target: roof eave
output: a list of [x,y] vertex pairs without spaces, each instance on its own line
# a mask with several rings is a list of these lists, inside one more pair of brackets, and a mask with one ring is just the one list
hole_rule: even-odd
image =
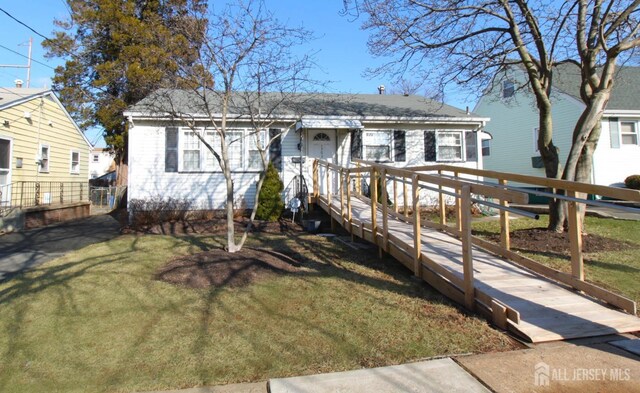
[[[354,116],[342,115],[338,116],[320,115],[310,115],[296,116],[290,115],[273,115],[263,116],[264,119],[269,119],[285,121],[295,121],[301,119],[324,119],[347,120],[358,120],[362,122],[373,123],[434,123],[483,124],[489,121],[491,118],[481,117],[433,116]],[[218,120],[222,118],[222,114],[212,114],[209,116],[201,114],[187,113],[176,115],[169,113],[157,113],[130,111],[126,111],[123,116],[138,120],[149,120],[172,121],[187,119],[198,121],[207,121],[212,118]],[[252,116],[246,115],[228,114],[227,119],[238,121],[247,120],[251,120]]]

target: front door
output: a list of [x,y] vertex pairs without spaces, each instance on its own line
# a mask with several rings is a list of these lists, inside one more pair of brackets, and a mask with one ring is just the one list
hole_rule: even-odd
[[11,140],[3,138],[0,138],[0,203],[0,207],[5,207],[9,205],[11,191],[9,186],[11,179]]
[[[336,130],[309,130],[308,135],[308,151],[309,161],[307,165],[308,171],[307,183],[311,192],[313,178],[312,173],[313,161],[316,159],[322,160],[334,163],[336,159]],[[323,168],[319,174],[320,189],[322,193],[326,192],[326,176]],[[332,186],[332,192],[335,193],[337,181],[335,174],[332,173],[331,180]]]

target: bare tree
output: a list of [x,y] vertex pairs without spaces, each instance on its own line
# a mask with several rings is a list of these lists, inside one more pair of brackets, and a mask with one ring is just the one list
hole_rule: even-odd
[[577,4],[577,11],[573,19],[575,27],[576,37],[575,41],[578,58],[574,63],[580,68],[581,74],[580,96],[586,107],[578,120],[574,130],[571,149],[568,156],[563,175],[564,179],[587,182],[591,180],[593,154],[597,146],[601,131],[601,120],[603,112],[609,100],[614,82],[618,60],[626,61],[640,45],[640,25],[638,19],[640,0],[628,2],[612,1],[591,1],[579,0]]
[[[607,74],[596,79],[596,69],[603,57],[602,52],[615,47],[611,54],[636,47],[638,1],[585,1],[578,0],[530,2],[522,0],[344,0],[345,12],[354,15],[367,14],[363,27],[375,32],[369,39],[369,49],[374,55],[391,57],[390,61],[371,72],[388,73],[399,79],[407,72],[420,75],[432,85],[442,88],[450,84],[457,84],[471,91],[480,92],[504,76],[512,66],[525,71],[527,87],[534,95],[539,117],[538,148],[542,157],[547,177],[586,181],[582,176],[576,177],[575,168],[579,162],[584,166],[590,165],[591,160],[579,159],[594,150],[593,138],[597,141],[598,126],[606,100],[604,90],[595,88],[599,85],[610,92],[612,81]],[[562,63],[573,63],[582,66],[583,91],[588,92],[587,105],[579,123],[585,123],[574,135],[574,148],[570,153],[565,172],[560,171],[559,152],[553,141],[553,129],[550,98],[554,68]],[[550,203],[550,229],[562,232],[564,221],[563,205],[555,198]],[[614,40],[621,41],[620,47],[611,45]],[[580,49],[592,46],[599,41],[603,42],[588,50]]]
[[[152,101],[145,103],[156,112],[166,113],[178,124],[189,128],[212,155],[224,177],[226,186],[225,213],[227,221],[227,251],[233,252],[239,251],[245,242],[253,221],[269,158],[268,154],[269,148],[281,135],[268,132],[273,124],[283,125],[278,115],[285,110],[293,111],[293,103],[300,98],[307,87],[315,85],[308,75],[313,63],[309,56],[295,57],[293,51],[294,47],[311,39],[310,32],[300,27],[291,27],[281,22],[266,8],[262,0],[238,0],[218,12],[214,10],[196,19],[206,22],[206,32],[199,58],[201,72],[192,73],[192,89],[179,91],[165,90],[156,92]],[[249,224],[241,237],[237,240],[234,228],[235,194],[231,148],[243,138],[246,143],[251,143],[260,156],[249,157],[253,164],[260,168],[255,200]],[[249,125],[250,133],[241,135],[232,130],[238,122]],[[295,124],[284,124],[285,129]],[[200,28],[194,27],[193,31],[198,32]]]

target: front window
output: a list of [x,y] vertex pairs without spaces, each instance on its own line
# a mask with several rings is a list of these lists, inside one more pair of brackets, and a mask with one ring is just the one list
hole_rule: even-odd
[[71,153],[70,164],[70,172],[73,174],[78,174],[80,171],[80,153],[76,151],[72,151]]
[[263,131],[259,132],[248,135],[248,169],[255,170],[262,170],[263,168],[262,158],[259,150],[264,150],[265,146],[265,141],[266,133]]
[[227,131],[226,136],[226,141],[228,148],[228,158],[231,171],[232,170],[242,170],[244,161],[243,147],[244,143],[244,139],[243,130],[237,131]]
[[[221,145],[220,134],[214,130],[200,130],[182,129],[180,134],[181,158],[181,166],[180,171],[186,172],[193,171],[202,171],[213,172],[221,170],[218,160],[206,145],[211,146],[221,159]],[[227,155],[230,171],[259,170],[263,169],[260,149],[264,149],[266,145],[266,131],[255,132],[251,129],[235,129],[226,131]],[[199,136],[203,136],[205,143],[200,140]]]
[[462,132],[458,131],[437,132],[437,161],[462,161]]
[[621,122],[620,131],[621,137],[621,141],[623,145],[638,145],[638,141],[637,122]]
[[183,134],[182,154],[183,158],[182,162],[183,166],[182,167],[183,171],[199,171],[201,167],[200,164],[200,140],[196,132],[192,131],[185,131]]
[[49,171],[49,160],[50,150],[48,145],[40,145],[39,170],[39,172],[44,173],[50,172]]
[[365,160],[374,161],[391,161],[391,149],[393,141],[393,131],[373,131],[365,133],[364,147],[365,153]]

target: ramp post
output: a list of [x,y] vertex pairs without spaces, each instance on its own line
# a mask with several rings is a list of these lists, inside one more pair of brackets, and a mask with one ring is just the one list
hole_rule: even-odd
[[419,185],[419,178],[417,174],[412,175],[412,197],[413,221],[414,243],[414,253],[413,257],[414,261],[414,274],[418,277],[422,277],[421,254],[421,223],[419,199],[419,194],[420,190]]
[[376,174],[376,170],[375,166],[372,166],[370,172],[370,186],[371,212],[371,220],[372,242],[378,246],[377,233],[377,199],[378,195]]
[[[569,226],[569,232],[571,256],[571,272],[574,277],[584,282],[584,274],[582,248],[582,225],[580,216],[578,212],[577,202],[573,201],[568,201],[568,215],[567,219]],[[568,196],[574,198],[578,197],[575,191],[568,191]]]
[[475,296],[473,270],[471,224],[471,187],[468,185],[464,185],[461,189],[460,205],[461,209],[461,217],[460,224],[462,229],[461,232],[462,249],[464,282],[465,306],[470,310],[474,310]]
[[388,198],[386,177],[387,173],[386,169],[383,168],[380,173],[381,179],[381,192],[382,214],[382,222],[383,240],[382,249],[386,252],[388,252],[388,203],[387,205]]
[[[510,237],[509,230],[510,232],[509,217],[509,212],[505,210],[500,210],[500,226],[501,244],[504,249],[510,250]],[[508,201],[500,199],[500,205],[504,207],[508,207],[509,205]],[[506,187],[507,181],[503,179],[499,179],[499,184]]]
[[[446,216],[446,207],[444,195],[442,191],[443,190],[443,186],[442,185],[438,185],[439,194],[438,195],[439,212],[440,224],[445,225],[446,225],[447,221]],[[442,170],[438,170],[438,175],[442,175]]]

